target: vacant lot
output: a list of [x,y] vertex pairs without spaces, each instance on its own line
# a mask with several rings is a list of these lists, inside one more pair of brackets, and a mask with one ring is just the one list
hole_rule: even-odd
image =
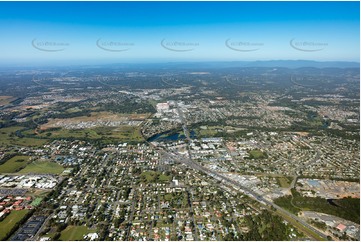
[[5,162],[4,164],[0,165],[0,173],[13,173],[18,171],[25,167],[28,164],[29,160],[30,157],[26,156],[15,156]]
[[84,235],[85,235],[89,233],[95,232],[95,230],[88,229],[86,226],[68,226],[66,229],[61,232],[60,240],[65,241],[71,241],[80,240],[84,240]]
[[46,161],[34,161],[33,163],[29,164],[23,169],[18,173],[22,174],[26,174],[30,173],[39,174],[60,174],[63,172],[64,168],[60,165],[54,162]]
[[18,222],[30,211],[28,210],[22,210],[18,211],[12,211],[4,220],[0,222],[0,240],[4,240],[15,225]]

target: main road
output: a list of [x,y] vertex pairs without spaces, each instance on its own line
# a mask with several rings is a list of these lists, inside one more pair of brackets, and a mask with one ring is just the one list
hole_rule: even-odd
[[191,140],[187,126],[186,121],[184,117],[184,115],[181,109],[180,108],[178,103],[176,103],[177,113],[178,111],[179,118],[182,124],[182,126],[184,133],[185,136],[188,141],[191,142]]
[[[308,234],[315,238],[314,239],[318,240],[321,238],[327,240],[327,236],[316,229],[310,225],[305,221],[297,216],[293,214],[281,207],[270,201],[236,181],[229,178],[222,174],[204,167],[197,162],[193,161],[191,155],[189,148],[188,151],[189,158],[182,155],[166,151],[162,149],[160,152],[173,158],[176,161],[194,169],[203,172],[208,175],[218,180],[222,183],[233,187],[237,190],[242,191],[250,197],[256,200],[265,205],[267,205],[273,208],[280,214],[287,218],[292,220],[302,226],[311,233]],[[191,141],[190,137],[187,135],[188,131],[186,124],[185,119],[182,112],[177,103],[177,108],[178,112],[184,131],[187,140]],[[312,234],[316,234],[319,238],[312,236]],[[320,156],[317,154],[317,158]]]
[[225,176],[217,172],[202,166],[198,163],[194,161],[190,158],[185,157],[182,155],[177,154],[168,152],[160,149],[160,152],[167,155],[171,157],[176,161],[194,169],[203,172],[208,175],[220,181],[225,184],[230,185],[238,190],[243,192],[252,198],[256,200],[277,210],[280,214],[284,214],[309,230],[316,234],[321,238],[327,240],[327,236],[322,233],[314,228],[306,222],[300,218],[281,207],[266,199],[262,196],[244,186],[240,183]]

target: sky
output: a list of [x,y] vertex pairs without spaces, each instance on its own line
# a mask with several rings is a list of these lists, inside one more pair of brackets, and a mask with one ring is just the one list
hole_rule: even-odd
[[351,61],[359,62],[360,44],[360,2],[354,2],[0,2],[0,64],[56,63],[79,64],[190,61],[225,61],[284,60]]

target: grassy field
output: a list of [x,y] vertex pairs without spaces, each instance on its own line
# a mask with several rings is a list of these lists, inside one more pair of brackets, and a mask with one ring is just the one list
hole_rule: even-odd
[[39,198],[39,197],[35,199],[31,204],[32,206],[36,206],[40,205],[40,204],[43,199],[44,198]]
[[53,130],[45,131],[39,134],[39,136],[47,138],[59,139],[64,138],[76,138],[80,139],[101,140],[105,143],[109,143],[113,141],[143,141],[140,131],[140,127],[128,126],[121,126],[119,127],[102,127],[87,129],[79,129],[73,130],[65,129]]
[[163,182],[170,181],[171,177],[163,174],[160,174],[158,178],[159,180],[159,181]]
[[79,107],[73,107],[75,108],[70,108],[64,111],[67,113],[74,113],[82,111]]
[[0,165],[0,173],[14,173],[20,170],[25,167],[28,163],[30,157],[26,156],[15,156],[5,162],[4,164]]
[[56,163],[48,161],[35,161],[30,164],[28,164],[25,168],[18,172],[21,174],[35,173],[36,174],[61,174],[64,170],[64,168],[60,165]]
[[95,230],[88,229],[86,226],[68,226],[66,229],[61,232],[61,235],[59,239],[63,241],[71,241],[80,240],[84,240],[84,235],[88,234],[89,233],[95,232]]
[[247,131],[243,128],[236,127],[230,126],[202,126],[195,129],[198,136],[199,135],[201,137],[205,137],[222,136],[226,134],[232,134],[241,132],[245,132]]
[[250,157],[250,159],[261,159],[266,157],[266,154],[259,150],[256,149],[254,150],[249,151]]
[[7,235],[15,225],[18,222],[30,211],[28,210],[22,210],[18,211],[12,211],[4,220],[0,222],[0,240],[4,240],[5,239]]
[[140,132],[140,128],[139,127],[129,126],[120,126],[122,127],[112,128],[99,128],[95,129],[95,130],[99,136],[100,135],[102,139],[105,138],[110,138],[123,140],[138,141],[142,141],[143,139]]
[[[223,132],[223,128],[224,127],[218,126],[206,126],[206,129],[204,129],[198,128],[196,132],[198,134],[202,137],[212,137],[212,136],[217,134],[219,132]],[[220,131],[221,129],[222,131]]]
[[89,129],[79,130],[81,129],[76,130],[62,129],[58,129],[56,130],[47,130],[42,132],[38,134],[38,136],[43,137],[55,139],[62,138],[85,138],[94,139],[101,138],[93,129]]
[[291,183],[287,177],[277,177],[277,180],[279,184],[282,188],[289,188],[290,184]]
[[160,173],[161,172],[151,171],[146,171],[142,173],[140,177],[143,182],[151,183],[154,182],[169,182],[171,179],[171,177]]
[[173,198],[172,194],[170,192],[169,194],[165,194],[164,196],[164,200],[169,201]]
[[35,146],[37,147],[42,145],[46,143],[47,141],[46,139],[28,138],[29,137],[20,138],[15,135],[15,132],[24,128],[25,127],[17,126],[13,126],[11,127],[1,128],[0,131],[0,146],[10,146],[14,145],[25,146],[31,146],[31,147]]
[[[75,127],[83,122],[94,122],[98,125],[105,125],[103,124],[99,124],[100,121],[104,122],[123,121],[125,122],[130,121],[139,121],[144,120],[151,115],[147,113],[143,114],[125,114],[106,112],[93,112],[88,116],[79,116],[71,118],[58,119],[50,119],[48,123],[41,125],[38,136],[43,138],[58,139],[64,138],[67,139],[73,138],[74,139],[80,139],[99,140],[103,143],[120,142],[140,142],[144,140],[140,132],[140,127],[126,124],[113,127],[96,127],[81,129],[69,129],[63,128],[68,125]],[[67,110],[67,112],[75,112],[79,109],[72,108]],[[33,134],[29,131],[26,131],[25,134]]]
[[[45,124],[41,125],[40,129],[46,130],[47,129],[52,128],[65,127],[65,125],[77,125],[84,122],[94,122],[98,123],[100,121],[104,122],[123,121],[138,120],[142,120],[146,119],[150,114],[149,113],[141,114],[126,114],[107,112],[93,112],[89,114],[91,115],[83,116],[78,116],[70,118],[63,118],[49,119],[49,121]],[[97,125],[97,127],[102,127],[101,125]],[[73,110],[75,109],[71,110],[69,111],[75,111]]]

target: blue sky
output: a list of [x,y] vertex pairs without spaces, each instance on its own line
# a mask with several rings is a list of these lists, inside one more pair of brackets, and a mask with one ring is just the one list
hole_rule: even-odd
[[299,59],[330,61],[359,61],[359,18],[359,2],[86,2],[0,2],[0,63],[64,63],[73,64],[92,63],[180,61],[245,60]]

